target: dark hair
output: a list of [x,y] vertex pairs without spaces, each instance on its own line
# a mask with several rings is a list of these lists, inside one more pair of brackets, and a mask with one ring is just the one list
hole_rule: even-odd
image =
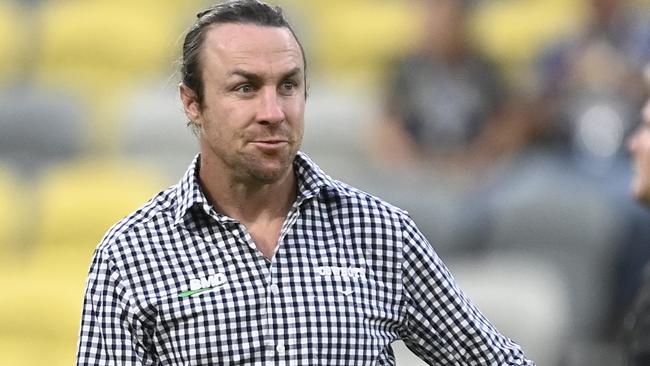
[[306,59],[303,47],[279,6],[273,6],[257,0],[229,0],[211,7],[197,14],[197,20],[187,33],[183,45],[183,51],[181,69],[182,83],[194,92],[198,103],[202,107],[204,95],[200,55],[207,31],[211,25],[218,24],[236,23],[285,28],[290,31],[300,48],[305,69],[304,73],[306,79]]

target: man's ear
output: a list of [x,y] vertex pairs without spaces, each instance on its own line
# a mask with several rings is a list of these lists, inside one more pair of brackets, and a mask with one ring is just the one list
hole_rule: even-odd
[[179,91],[185,114],[189,120],[196,124],[200,124],[201,108],[195,92],[185,84],[181,83],[179,86]]

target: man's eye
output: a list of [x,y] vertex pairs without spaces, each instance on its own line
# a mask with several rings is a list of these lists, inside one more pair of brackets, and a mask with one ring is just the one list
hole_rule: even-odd
[[243,93],[248,93],[253,92],[254,89],[253,88],[250,84],[245,84],[238,86],[236,89],[236,91]]
[[288,81],[283,82],[281,86],[282,90],[287,91],[293,91],[297,86],[295,82],[291,81],[288,80]]

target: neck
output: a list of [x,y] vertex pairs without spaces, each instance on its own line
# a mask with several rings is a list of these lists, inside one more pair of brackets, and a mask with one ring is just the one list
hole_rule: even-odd
[[229,170],[222,167],[215,166],[206,159],[202,159],[199,176],[205,194],[217,211],[239,221],[244,224],[251,224],[263,221],[270,221],[276,219],[284,219],[288,213],[297,195],[297,183],[292,166],[283,176],[272,182],[260,182],[253,179],[246,179],[229,174]]

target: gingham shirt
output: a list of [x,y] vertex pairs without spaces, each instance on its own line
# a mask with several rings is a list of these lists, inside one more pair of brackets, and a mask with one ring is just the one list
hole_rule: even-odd
[[327,176],[305,154],[299,153],[294,164],[298,185],[297,197],[282,227],[277,250],[271,261],[263,256],[242,224],[215,211],[202,192],[198,179],[199,156],[195,160],[179,183],[156,196],[141,208],[114,226],[95,251],[86,287],[77,359],[79,365],[395,365],[391,344],[400,338],[417,355],[431,365],[531,365],[517,345],[497,332],[458,288],[445,266],[405,212]]

